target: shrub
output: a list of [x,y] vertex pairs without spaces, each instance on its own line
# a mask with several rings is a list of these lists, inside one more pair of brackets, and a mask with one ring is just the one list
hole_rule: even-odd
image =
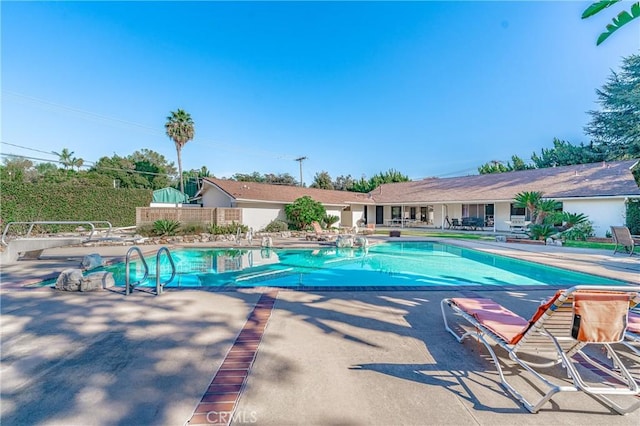
[[327,228],[331,228],[334,224],[338,222],[341,219],[337,216],[333,215],[325,215],[322,220]]
[[529,233],[530,232],[531,239],[538,240],[545,240],[558,232],[553,226],[546,224],[535,224],[530,227]]
[[151,224],[143,224],[145,225],[141,225],[136,228],[136,233],[142,236],[146,237],[150,237],[155,235],[154,226]]
[[292,228],[296,230],[302,230],[308,228],[313,221],[321,222],[326,213],[326,209],[321,203],[314,200],[309,196],[304,196],[297,199],[291,204],[285,205],[285,212],[288,220]]
[[286,222],[279,220],[274,220],[268,224],[263,230],[265,232],[280,232],[287,231],[288,229],[288,225]]
[[568,240],[577,241],[575,240],[586,241],[590,237],[594,235],[593,225],[591,221],[584,221],[576,224],[566,231],[562,233],[562,238]]
[[632,235],[636,235],[640,234],[640,199],[636,198],[628,200],[626,204],[626,225],[629,229]]
[[230,224],[224,225],[211,224],[208,229],[209,233],[216,235],[235,235],[239,230],[244,233],[248,231],[248,226],[234,222]]
[[184,235],[191,235],[198,234],[202,233],[206,231],[206,226],[201,223],[187,223],[189,224],[184,224],[180,230],[180,233]]
[[166,220],[158,220],[153,223],[153,229],[156,234],[160,236],[173,236],[177,234],[177,232],[181,225],[179,221],[171,220]]

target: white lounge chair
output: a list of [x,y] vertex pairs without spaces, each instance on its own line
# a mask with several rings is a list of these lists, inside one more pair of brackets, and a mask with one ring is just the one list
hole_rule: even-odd
[[[622,342],[625,336],[629,306],[640,302],[640,286],[617,287],[597,286],[578,286],[559,292],[545,304],[540,306],[531,320],[527,320],[489,299],[475,298],[447,298],[442,300],[441,307],[445,327],[460,343],[467,337],[475,337],[488,349],[499,374],[501,383],[509,393],[524,405],[530,412],[535,413],[558,392],[581,391],[587,393],[622,415],[640,408],[640,399],[630,398],[633,402],[624,407],[610,399],[608,395],[623,395],[636,396],[640,394],[640,387],[618,356],[613,343]],[[536,402],[530,402],[507,381],[491,341],[506,350],[510,358],[530,374],[549,390]],[[582,350],[587,346],[597,346],[605,350],[614,366],[610,367],[595,360]],[[458,334],[449,325],[447,318],[449,311],[462,318],[473,328]],[[551,379],[541,374],[544,369],[562,364],[566,371],[566,376],[562,382],[557,378]],[[587,381],[584,362],[612,380],[598,380],[594,383]]]

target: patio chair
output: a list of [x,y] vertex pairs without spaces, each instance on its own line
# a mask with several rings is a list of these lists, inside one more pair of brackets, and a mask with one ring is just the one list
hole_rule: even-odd
[[640,356],[640,310],[635,311],[630,309],[628,317],[628,323],[627,330],[625,333],[625,341],[622,343],[634,352]]
[[365,228],[362,229],[362,234],[365,235],[371,235],[375,233],[375,224],[373,223],[368,223]]
[[311,223],[315,233],[315,238],[319,241],[333,241],[336,237],[336,236],[325,230],[323,230],[319,223],[316,221],[314,221]]
[[[487,348],[497,369],[502,386],[530,412],[535,413],[558,392],[582,391],[594,397],[620,414],[626,414],[640,407],[639,398],[629,398],[635,401],[625,408],[610,399],[608,395],[627,395],[634,396],[640,394],[640,386],[622,362],[612,343],[622,342],[625,336],[629,306],[640,302],[640,286],[576,286],[566,290],[560,290],[546,303],[540,306],[534,316],[529,321],[489,299],[475,298],[446,298],[441,301],[441,308],[445,327],[460,343],[467,337],[475,337]],[[509,358],[517,363],[520,371],[527,370],[537,381],[533,385],[542,393],[544,387],[549,388],[537,402],[530,402],[507,381],[499,360],[490,341],[507,351]],[[589,356],[583,349],[588,346],[604,349],[613,364],[612,368]],[[461,332],[453,331],[447,320],[447,311],[465,319],[472,329],[463,328]],[[546,369],[562,365],[566,371],[566,378],[551,378]],[[596,380],[587,381],[597,368],[599,374]]]
[[614,251],[614,255],[618,250],[619,248],[623,249],[631,255],[629,256],[633,255],[634,248],[640,246],[640,239],[634,239],[631,234],[629,228],[625,226],[611,226],[612,235],[615,244]]

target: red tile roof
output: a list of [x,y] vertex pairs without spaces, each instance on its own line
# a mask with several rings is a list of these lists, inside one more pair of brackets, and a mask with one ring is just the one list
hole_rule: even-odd
[[516,194],[526,191],[542,191],[545,198],[559,199],[581,197],[640,196],[640,190],[633,177],[631,169],[639,160],[629,160],[605,163],[597,163],[491,174],[446,178],[430,178],[422,180],[400,183],[384,184],[370,193],[377,204],[409,203],[418,202],[474,202],[512,200]]
[[297,199],[306,195],[326,205],[336,205],[345,206],[355,204],[373,204],[373,200],[366,194],[347,191],[325,190],[321,189],[284,185],[276,185],[252,182],[244,182],[211,178],[205,178],[205,180],[215,185],[236,200],[245,201],[279,202],[286,203],[292,203]]

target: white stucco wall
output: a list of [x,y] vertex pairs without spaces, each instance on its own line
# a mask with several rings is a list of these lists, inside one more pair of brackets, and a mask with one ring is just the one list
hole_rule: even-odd
[[506,221],[510,221],[511,215],[511,202],[500,202],[498,203],[494,203],[494,219],[495,227],[496,231],[510,231],[510,226]]
[[624,198],[617,198],[613,199],[592,199],[570,200],[562,200],[563,204],[563,211],[574,213],[582,213],[588,216],[589,220],[593,222],[593,226],[596,237],[605,237],[607,231],[610,231],[610,226],[615,225],[625,225],[626,217],[626,208]]
[[202,203],[203,207],[236,207],[232,203],[233,199],[222,191],[210,184],[202,196]]
[[286,216],[284,212],[284,205],[275,203],[251,203],[241,202],[236,206],[243,209],[243,224],[257,231],[264,229],[268,224],[274,220],[281,220],[286,222]]

